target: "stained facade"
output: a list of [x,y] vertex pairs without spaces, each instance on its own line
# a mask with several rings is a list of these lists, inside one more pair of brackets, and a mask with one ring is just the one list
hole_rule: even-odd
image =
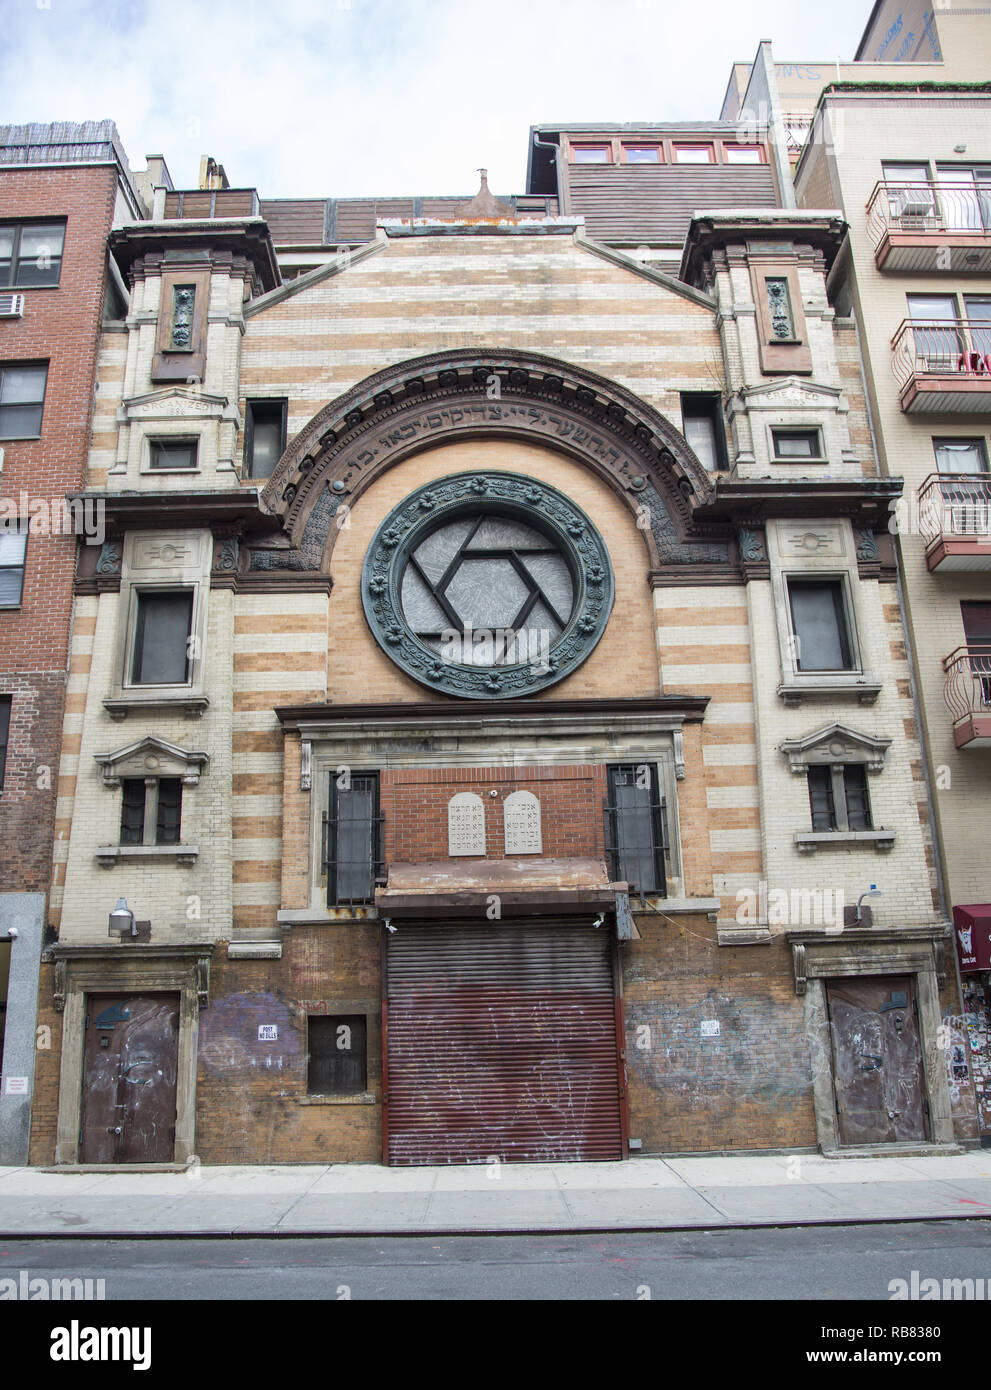
[[943,1036],[962,1003],[944,898],[891,516],[904,490],[899,470],[875,450],[853,303],[834,291],[848,263],[851,211],[828,196],[791,208],[771,135],[711,124],[534,128],[525,194],[470,199],[264,201],[211,167],[198,190],[176,190],[158,159],[139,210],[111,230],[107,248],[129,302],[96,336],[95,404],[79,501],[101,506],[106,535],[77,549],[54,865],[38,1012],[54,1043],[36,1062],[31,1160],[40,1163],[474,1162],[624,1159],[631,1154],[818,1148],[833,1155],[977,1143],[974,1088]]

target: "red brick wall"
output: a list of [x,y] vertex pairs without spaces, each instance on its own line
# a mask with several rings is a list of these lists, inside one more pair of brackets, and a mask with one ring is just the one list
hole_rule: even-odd
[[[58,499],[84,485],[91,416],[98,336],[105,286],[106,238],[111,225],[116,187],[116,172],[108,167],[0,170],[0,220],[66,217],[63,265],[58,288],[27,288],[24,318],[0,321],[0,363],[46,359],[49,365],[41,439],[5,442],[0,497],[19,503],[23,492],[29,504]],[[47,525],[30,533],[21,609],[0,611],[0,692],[13,696],[7,774],[0,798],[0,871],[10,891],[47,891],[50,882],[59,750],[71,624],[75,537],[49,534]]]
[[601,857],[605,854],[602,809],[607,793],[606,766],[586,764],[569,766],[418,769],[383,771],[380,780],[381,809],[385,817],[385,862],[413,863],[448,858],[448,803],[455,794],[468,791],[480,795],[485,809],[487,859],[504,858],[503,802],[511,791],[531,791],[540,801],[543,855],[551,857]]

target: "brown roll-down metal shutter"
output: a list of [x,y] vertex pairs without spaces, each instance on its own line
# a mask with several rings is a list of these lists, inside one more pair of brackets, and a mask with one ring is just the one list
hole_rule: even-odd
[[616,1160],[623,1157],[616,1002],[614,994],[611,935],[608,929],[559,924],[403,925],[386,939],[386,1100],[384,1122],[385,1162],[396,1165],[483,1162],[493,1157],[509,1162]]

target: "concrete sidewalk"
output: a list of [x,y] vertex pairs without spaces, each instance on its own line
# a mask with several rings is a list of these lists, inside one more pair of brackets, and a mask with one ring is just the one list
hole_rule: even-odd
[[193,1167],[187,1172],[104,1172],[0,1168],[0,1236],[141,1236],[415,1234],[659,1229],[837,1223],[991,1216],[991,1151],[974,1151],[958,1155],[835,1159],[801,1155],[637,1159],[614,1163],[388,1168],[367,1164],[260,1167]]

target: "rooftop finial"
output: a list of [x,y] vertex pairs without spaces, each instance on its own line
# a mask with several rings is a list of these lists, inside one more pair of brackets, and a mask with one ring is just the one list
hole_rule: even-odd
[[466,220],[501,220],[516,217],[512,206],[497,199],[490,192],[487,179],[487,169],[479,166],[480,182],[479,191],[474,198],[467,203],[459,206],[457,210],[457,216]]

